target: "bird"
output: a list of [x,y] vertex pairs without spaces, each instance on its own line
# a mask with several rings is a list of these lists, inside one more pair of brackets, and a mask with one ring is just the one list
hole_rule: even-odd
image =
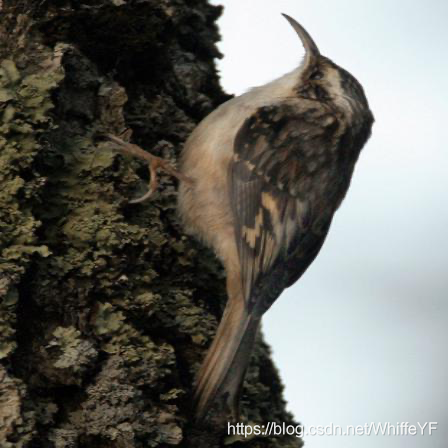
[[333,216],[346,195],[360,151],[369,138],[374,119],[362,86],[350,73],[322,55],[309,33],[293,17],[283,14],[299,37],[305,50],[305,55],[299,66],[286,75],[225,102],[203,119],[187,140],[181,155],[180,172],[191,181],[180,180],[178,199],[179,214],[185,230],[213,249],[225,267],[228,299],[217,333],[199,371],[194,396],[196,419],[203,420],[215,402],[236,421],[239,417],[239,404],[242,386],[262,317],[284,290],[294,284],[308,268],[319,252],[328,233]]
[[177,210],[186,233],[194,236],[211,248],[223,264],[226,275],[227,301],[217,332],[197,376],[194,393],[194,410],[196,422],[205,420],[212,409],[217,409],[222,417],[238,421],[243,382],[263,316],[284,290],[299,280],[318,254],[328,234],[333,216],[345,197],[361,150],[370,137],[374,119],[363,88],[353,75],[321,54],[310,34],[291,16],[283,14],[302,42],[305,54],[298,66],[284,76],[229,100],[219,106],[201,121],[188,138],[182,150],[179,171],[172,168],[164,161],[114,136],[108,136],[118,149],[147,160],[150,165],[151,179],[149,192],[135,202],[147,199],[157,187],[156,170],[162,168],[179,179]]

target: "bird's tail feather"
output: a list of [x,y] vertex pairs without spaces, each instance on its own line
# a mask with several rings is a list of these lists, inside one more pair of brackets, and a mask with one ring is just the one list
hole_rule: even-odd
[[196,419],[202,420],[213,403],[221,400],[220,405],[230,410],[234,419],[238,419],[239,415],[238,403],[245,374],[250,358],[260,322],[260,317],[249,314],[243,300],[229,300],[226,307],[216,335],[198,374],[194,398]]

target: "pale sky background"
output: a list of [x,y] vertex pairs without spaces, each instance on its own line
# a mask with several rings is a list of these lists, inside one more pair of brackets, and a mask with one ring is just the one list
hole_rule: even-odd
[[349,194],[336,216],[328,239],[316,261],[298,283],[284,293],[264,318],[264,330],[285,384],[289,408],[304,425],[363,425],[370,422],[423,424],[438,421],[438,430],[431,436],[318,436],[305,438],[307,448],[393,448],[445,448],[448,444],[448,211],[447,207],[448,171],[448,92],[448,2],[440,0],[337,0],[222,0],[212,2],[226,6],[219,23],[223,40],[219,47],[225,58],[218,63],[224,88],[230,93],[240,94],[252,86],[263,84],[295,68],[304,54],[300,41],[280,13],[284,12],[294,17],[310,32],[323,54],[354,74],[363,85],[376,119],[371,139],[361,154]]

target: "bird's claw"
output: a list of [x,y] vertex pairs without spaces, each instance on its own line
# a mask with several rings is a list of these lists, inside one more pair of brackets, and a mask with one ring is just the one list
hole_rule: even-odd
[[115,144],[115,148],[124,154],[129,154],[139,158],[148,162],[148,166],[150,175],[149,187],[147,192],[143,196],[129,201],[129,202],[134,204],[143,202],[149,198],[157,189],[159,184],[157,174],[157,169],[160,169],[182,181],[189,183],[194,182],[190,178],[178,171],[165,160],[159,157],[155,156],[136,145],[125,141],[117,136],[111,134],[107,134],[106,137]]
[[146,200],[157,190],[159,183],[157,175],[157,168],[164,168],[164,160],[152,155],[152,159],[149,163],[148,167],[150,175],[150,180],[148,186],[148,191],[142,196],[138,198],[128,201],[133,204],[143,202]]

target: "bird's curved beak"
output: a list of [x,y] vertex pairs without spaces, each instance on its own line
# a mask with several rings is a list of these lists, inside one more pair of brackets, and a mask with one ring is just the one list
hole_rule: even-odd
[[305,49],[305,53],[304,70],[316,64],[320,55],[319,49],[307,31],[294,19],[286,14],[282,14],[291,25],[294,29],[300,38]]

